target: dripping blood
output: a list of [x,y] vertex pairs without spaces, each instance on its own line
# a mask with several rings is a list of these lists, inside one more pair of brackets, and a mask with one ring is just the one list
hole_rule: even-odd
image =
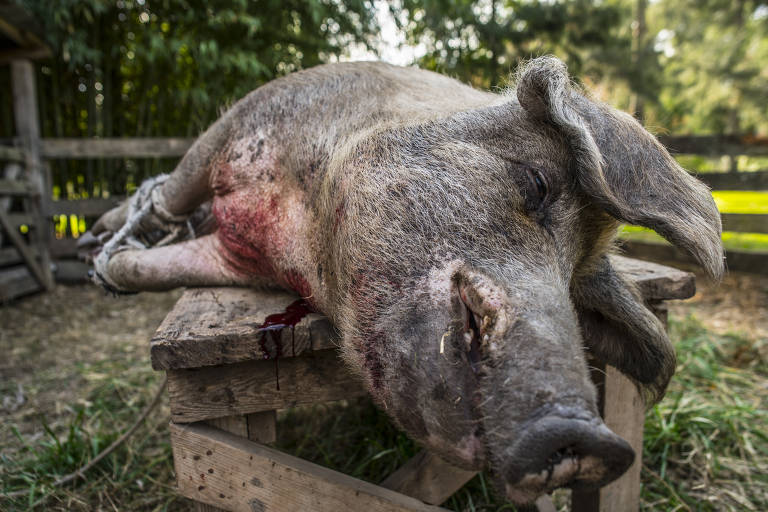
[[[258,326],[258,330],[261,334],[259,339],[259,343],[264,359],[268,359],[273,358],[275,363],[275,374],[277,391],[279,388],[279,380],[278,359],[283,355],[282,332],[285,328],[291,327],[291,342],[292,356],[295,356],[295,327],[305,316],[314,311],[310,305],[303,299],[298,299],[286,307],[284,312],[270,315],[266,317],[263,323]],[[267,346],[267,335],[274,345],[274,354],[271,355]]]

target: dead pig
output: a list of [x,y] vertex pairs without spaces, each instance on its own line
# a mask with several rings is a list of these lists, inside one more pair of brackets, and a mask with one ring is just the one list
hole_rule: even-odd
[[[707,188],[685,173],[652,136],[629,116],[594,101],[572,87],[562,62],[540,57],[523,68],[514,89],[503,95],[478,91],[431,72],[372,63],[326,65],[293,74],[263,86],[244,98],[199,138],[170,177],[145,187],[132,203],[106,214],[95,226],[89,239],[113,237],[95,263],[99,282],[120,291],[157,290],[181,286],[219,285],[280,286],[294,290],[331,318],[343,336],[343,357],[363,378],[375,399],[411,437],[452,463],[468,469],[491,468],[499,488],[515,503],[525,503],[554,488],[600,486],[622,475],[635,457],[629,445],[604,426],[597,412],[595,390],[589,378],[585,352],[615,366],[635,381],[650,403],[661,398],[675,367],[674,353],[661,324],[611,266],[608,257],[620,221],[651,227],[693,255],[713,277],[723,273],[720,217]],[[209,207],[215,222],[204,222]],[[135,250],[136,242],[155,247]],[[167,244],[194,234],[195,239]]]

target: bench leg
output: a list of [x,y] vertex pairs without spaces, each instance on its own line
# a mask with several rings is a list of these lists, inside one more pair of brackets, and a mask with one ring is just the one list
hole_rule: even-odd
[[[276,440],[276,411],[267,411],[241,416],[229,416],[217,418],[205,421],[204,423],[247,439],[264,444],[273,444]],[[226,512],[225,510],[205,503],[195,501],[193,509],[196,512]]]

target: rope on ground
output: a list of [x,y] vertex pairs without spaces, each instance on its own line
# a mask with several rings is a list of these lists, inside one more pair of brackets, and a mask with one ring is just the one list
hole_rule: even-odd
[[[151,402],[142,412],[135,422],[117,439],[105,449],[87,463],[76,470],[54,481],[50,486],[53,487],[58,487],[80,478],[85,478],[85,473],[92,468],[117,448],[132,435],[148,416],[151,411],[156,408],[160,401],[167,383],[167,377],[166,377],[155,394]],[[26,496],[31,491],[28,489],[0,494],[0,498],[14,499]]]

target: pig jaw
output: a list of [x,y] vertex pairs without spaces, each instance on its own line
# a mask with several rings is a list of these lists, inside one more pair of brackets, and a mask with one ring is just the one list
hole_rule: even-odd
[[491,468],[498,488],[516,503],[526,503],[557,487],[602,485],[620,475],[632,461],[633,453],[626,443],[608,430],[597,415],[595,391],[588,375],[576,319],[566,292],[552,286],[535,290],[539,297],[531,297],[524,283],[502,287],[486,275],[468,267],[456,259],[436,268],[427,276],[401,288],[402,299],[380,312],[375,323],[374,347],[364,349],[376,353],[376,377],[367,379],[375,397],[408,435],[448,461],[466,469]]

